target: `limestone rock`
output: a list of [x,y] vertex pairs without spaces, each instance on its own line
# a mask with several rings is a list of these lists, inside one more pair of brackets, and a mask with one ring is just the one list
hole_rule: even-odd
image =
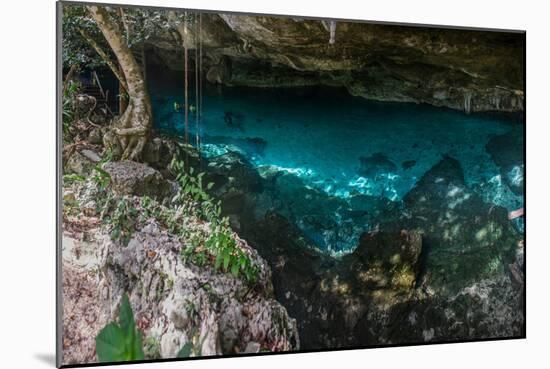
[[118,162],[108,162],[102,168],[111,176],[111,185],[114,192],[120,195],[126,195],[147,196],[155,198],[163,198],[172,194],[174,190],[174,186],[168,181],[164,179],[160,172],[144,164],[131,161],[122,161]]
[[101,159],[99,155],[94,151],[90,149],[85,149],[79,151],[77,150],[68,158],[64,166],[64,173],[74,173],[85,176],[89,175],[92,171],[95,166],[99,163]]
[[107,235],[99,246],[103,294],[102,305],[105,313],[112,311],[112,306],[124,292],[128,292],[138,325],[142,328],[146,337],[152,337],[160,343],[160,355],[164,358],[173,357],[186,342],[202,342],[201,355],[217,355],[244,352],[252,341],[262,348],[274,351],[298,349],[299,345],[296,323],[279,303],[271,297],[271,274],[267,265],[253,250],[249,249],[250,255],[261,267],[260,276],[254,293],[249,293],[250,286],[244,281],[229,274],[217,272],[207,266],[199,267],[182,261],[180,257],[181,244],[152,221],[146,227],[136,232],[126,247],[113,243]]
[[[524,35],[519,33],[483,32],[472,30],[439,29],[371,24],[359,22],[336,22],[334,32],[320,20],[232,14],[213,14],[203,18],[202,38],[211,60],[206,62],[207,78],[211,83],[263,87],[281,87],[323,85],[344,87],[353,95],[375,100],[425,103],[469,112],[482,111],[497,111],[520,112],[524,111]],[[149,39],[157,47],[152,58],[175,70],[181,70],[181,48],[168,33]]]
[[211,159],[208,164],[207,171],[207,179],[215,184],[213,188],[214,191],[225,192],[229,189],[236,188],[241,191],[258,191],[261,187],[261,179],[258,173],[243,155],[233,152],[228,153]]
[[352,253],[344,257],[343,262],[348,263],[345,267],[354,271],[356,278],[373,289],[386,288],[409,291],[415,284],[419,267],[418,263],[422,248],[422,236],[419,232],[403,230],[399,232],[374,232],[362,234],[358,248]]

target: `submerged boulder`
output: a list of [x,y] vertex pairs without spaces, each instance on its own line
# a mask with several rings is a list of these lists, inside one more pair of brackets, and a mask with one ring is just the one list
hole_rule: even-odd
[[360,164],[361,164],[359,172],[361,175],[369,177],[374,177],[381,174],[385,174],[397,171],[397,165],[390,160],[389,160],[387,156],[382,153],[376,153],[368,157],[360,157]]
[[175,188],[173,184],[163,178],[160,172],[144,164],[131,161],[121,161],[117,162],[108,162],[102,167],[110,176],[110,182],[113,190],[116,194],[123,195],[149,196],[149,197],[162,199],[173,194]]
[[472,190],[465,184],[464,175],[459,162],[451,157],[446,156],[422,177],[404,199],[407,217],[401,220],[401,226],[419,230],[423,235],[424,258],[423,263],[423,284],[442,293],[454,291],[476,281],[492,277],[501,273],[509,263],[513,262],[518,242],[522,237],[515,230],[507,218],[507,210],[501,207],[487,204]]
[[505,134],[492,137],[486,145],[486,149],[489,154],[500,170],[501,176],[503,180],[514,193],[518,195],[522,195],[524,191],[524,150],[523,133],[518,129],[513,129]]

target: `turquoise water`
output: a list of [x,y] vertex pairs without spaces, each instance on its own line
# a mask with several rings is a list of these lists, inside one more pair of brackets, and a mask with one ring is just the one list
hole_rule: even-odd
[[[416,104],[372,102],[350,96],[344,90],[311,88],[307,89],[256,89],[223,87],[204,90],[203,117],[200,132],[203,144],[203,154],[210,157],[232,151],[243,153],[261,172],[277,170],[299,178],[309,188],[349,204],[358,194],[384,198],[398,203],[422,175],[440,160],[443,155],[450,155],[461,162],[467,184],[478,192],[486,202],[504,206],[510,210],[523,206],[523,196],[512,193],[503,182],[499,169],[486,151],[485,146],[490,138],[513,130],[517,135],[523,135],[523,127],[508,117],[489,115],[469,115],[451,110]],[[174,102],[184,100],[180,81],[173,79],[156,82],[150,86],[153,103],[156,129],[181,136],[183,132],[183,113],[174,111]],[[344,238],[326,236],[326,229],[315,231],[314,226],[306,225],[301,221],[312,209],[296,210],[292,212],[297,224],[324,248],[343,251],[355,243],[360,232],[369,228],[368,224],[353,230]],[[323,216],[342,223],[342,213],[330,207]],[[190,114],[191,137],[195,135],[194,115]]]

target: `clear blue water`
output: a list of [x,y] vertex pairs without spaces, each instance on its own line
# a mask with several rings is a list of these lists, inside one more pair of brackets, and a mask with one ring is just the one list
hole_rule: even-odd
[[[225,87],[204,90],[203,119],[200,132],[202,138],[204,155],[213,156],[232,151],[243,152],[256,167],[265,170],[267,166],[300,178],[310,188],[348,203],[359,194],[382,197],[399,202],[421,176],[441,159],[442,154],[447,154],[461,161],[467,183],[479,193],[486,202],[504,206],[511,211],[523,206],[523,198],[511,192],[503,182],[499,170],[486,151],[485,146],[491,136],[514,130],[523,135],[523,128],[504,117],[469,114],[429,106],[403,103],[380,103],[350,96],[342,90],[312,89],[254,89]],[[182,84],[178,77],[150,83],[156,129],[173,134],[183,135],[183,113],[174,111],[174,102],[183,100]],[[296,223],[323,247],[335,251],[350,249],[363,230],[368,230],[369,224],[356,228],[345,237],[326,236],[326,229],[317,232],[301,222],[300,216],[306,217],[312,209],[306,209],[302,215],[294,213]],[[361,167],[361,158],[371,158],[381,152],[384,156],[384,162],[390,161],[389,169],[373,172]],[[342,215],[330,207],[324,216],[342,223]],[[192,137],[194,134],[194,115],[190,115]],[[231,125],[226,118],[228,111],[231,116]],[[264,145],[253,145],[261,141]]]

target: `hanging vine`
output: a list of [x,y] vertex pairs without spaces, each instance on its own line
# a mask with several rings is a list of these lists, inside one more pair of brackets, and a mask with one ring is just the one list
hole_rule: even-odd
[[[186,146],[189,144],[189,119],[188,115],[189,111],[188,87],[188,49],[186,41],[187,36],[188,32],[187,25],[187,11],[184,15],[183,32],[182,39],[183,43],[184,53],[184,113],[184,142]],[[186,149],[185,160],[185,167],[187,171],[189,168],[189,159],[188,152]]]
[[[203,61],[203,51],[202,28],[202,13],[199,13],[199,102],[197,111],[199,116],[199,122],[202,128],[203,123],[202,119],[203,103],[203,80],[202,82],[203,75],[202,71],[203,65],[202,67]],[[200,157],[201,146],[200,135],[199,137],[199,148],[198,146],[199,154],[199,159]]]
[[196,13],[194,19],[194,29],[195,27],[194,35],[195,57],[195,64],[194,66],[195,72],[195,124],[196,148],[199,152],[199,159],[200,157],[200,141],[199,108],[200,110],[199,85],[199,44],[200,34],[199,19],[200,13]]

